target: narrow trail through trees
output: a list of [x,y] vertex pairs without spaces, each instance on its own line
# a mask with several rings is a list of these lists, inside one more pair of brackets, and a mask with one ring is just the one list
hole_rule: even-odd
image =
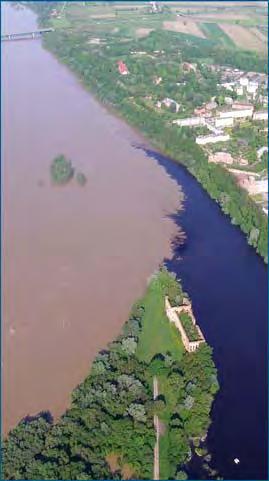
[[[159,460],[159,446],[160,428],[159,419],[157,415],[154,415],[154,425],[156,433],[156,441],[154,449],[154,469],[153,478],[154,480],[158,480],[160,479]],[[157,399],[158,395],[158,381],[156,376],[154,376],[153,381],[153,396],[154,400]]]

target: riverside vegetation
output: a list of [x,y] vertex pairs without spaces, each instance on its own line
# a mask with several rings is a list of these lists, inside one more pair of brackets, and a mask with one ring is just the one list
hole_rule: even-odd
[[[205,437],[210,423],[210,412],[213,398],[219,388],[211,348],[204,343],[195,353],[185,352],[178,332],[165,316],[164,299],[167,294],[173,303],[180,304],[185,294],[175,278],[163,267],[151,280],[144,297],[134,305],[129,319],[123,327],[122,333],[105,349],[98,354],[86,379],[73,391],[71,406],[55,424],[48,413],[41,413],[35,417],[22,420],[9,434],[2,447],[3,479],[126,479],[131,478],[152,479],[155,437],[153,415],[158,414],[164,426],[160,442],[160,474],[162,479],[186,479],[192,444],[199,450],[200,439]],[[153,375],[158,377],[160,396],[153,402]],[[214,474],[205,463],[207,479]],[[200,455],[207,452],[200,448]]]
[[[109,26],[105,23],[103,28],[100,20],[97,27],[87,28],[86,22],[79,28],[86,10],[90,5],[86,5],[67,8],[64,18],[58,24],[54,22],[55,31],[45,38],[45,46],[54,53],[82,79],[84,83],[102,102],[115,109],[132,125],[139,128],[151,141],[154,146],[164,153],[185,166],[194,175],[211,197],[217,201],[224,213],[230,216],[233,224],[238,225],[247,237],[248,241],[267,262],[267,218],[244,190],[238,186],[234,177],[221,166],[209,162],[201,147],[195,143],[194,132],[171,125],[172,113],[167,110],[157,111],[155,106],[156,99],[171,97],[181,104],[183,116],[191,114],[194,108],[214,96],[219,96],[217,85],[219,81],[218,75],[209,68],[210,64],[227,65],[249,71],[267,72],[267,59],[254,52],[228,48],[226,44],[220,45],[217,41],[205,39],[179,33],[156,30],[145,38],[136,39],[116,33],[113,29],[117,20],[110,20]],[[51,11],[58,6],[58,2],[27,2],[38,13],[40,22],[47,25],[51,22],[50,15]],[[127,64],[130,74],[123,77],[118,74],[117,62],[120,58]],[[185,72],[179,67],[184,62],[195,62],[197,66],[196,72]],[[93,35],[100,35],[103,41],[99,46],[89,41]],[[160,75],[162,82],[157,86],[153,80]],[[143,51],[143,55],[132,54]]]

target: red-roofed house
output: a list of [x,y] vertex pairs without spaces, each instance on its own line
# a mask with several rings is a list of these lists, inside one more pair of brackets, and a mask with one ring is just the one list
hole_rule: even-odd
[[120,74],[123,75],[127,75],[129,72],[127,67],[125,63],[120,60],[116,63],[118,64],[118,69]]

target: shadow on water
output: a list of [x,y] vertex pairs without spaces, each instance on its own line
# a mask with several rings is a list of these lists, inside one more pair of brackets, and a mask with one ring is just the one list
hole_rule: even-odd
[[[268,479],[267,472],[267,269],[262,260],[247,243],[243,234],[237,227],[232,225],[228,217],[223,214],[216,202],[212,200],[195,179],[183,167],[164,156],[143,146],[135,145],[139,149],[143,149],[148,156],[153,157],[182,188],[185,195],[185,209],[174,216],[174,220],[185,231],[187,238],[183,246],[174,245],[174,254],[172,259],[166,262],[167,267],[181,279],[185,290],[190,294],[196,316],[207,340],[214,350],[214,358],[218,371],[218,376],[221,388],[215,400],[212,411],[212,422],[208,435],[208,446],[212,456],[212,464],[225,479]],[[198,479],[200,475],[195,469],[191,474],[192,479]],[[239,458],[240,464],[234,464],[234,458]]]

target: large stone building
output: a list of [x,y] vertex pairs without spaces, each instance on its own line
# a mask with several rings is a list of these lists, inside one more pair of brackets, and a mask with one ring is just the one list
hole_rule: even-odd
[[[197,324],[193,313],[191,304],[189,300],[184,298],[183,301],[183,305],[179,306],[172,307],[170,303],[169,299],[166,295],[165,300],[165,308],[166,314],[170,322],[174,324],[180,333],[183,344],[185,348],[188,352],[192,352],[196,350],[201,344],[205,342],[205,339],[201,330]],[[197,335],[197,339],[193,340],[189,339],[185,329],[184,328],[180,319],[180,313],[187,313],[192,323],[195,328]]]

